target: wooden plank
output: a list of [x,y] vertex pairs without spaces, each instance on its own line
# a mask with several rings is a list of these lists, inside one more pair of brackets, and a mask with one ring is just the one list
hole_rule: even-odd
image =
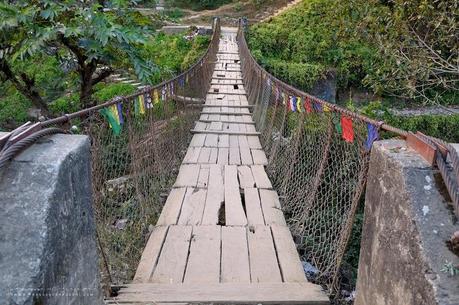
[[153,228],[146,246],[142,254],[134,279],[135,283],[145,282],[149,281],[152,274],[157,263],[158,258],[165,239],[168,228],[167,226],[157,226]]
[[217,164],[224,165],[228,165],[229,159],[229,149],[227,148],[219,148],[218,151],[218,157]]
[[[250,148],[249,147],[248,137],[243,135],[239,135],[241,136],[238,136],[238,140],[239,146],[240,147]],[[244,124],[239,124],[242,125]]]
[[254,164],[257,165],[266,165],[268,164],[268,160],[264,151],[263,150],[253,149],[251,151],[253,159]]
[[194,284],[179,284],[175,285],[153,284],[134,284],[122,289],[117,297],[112,299],[112,304],[120,303],[125,304],[130,302],[139,303],[155,304],[160,303],[225,304],[282,304],[291,305],[295,304],[312,305],[330,305],[329,300],[320,286],[308,282],[306,283],[228,283],[206,284],[204,290],[202,283]]
[[196,147],[190,146],[187,151],[187,153],[184,158],[183,163],[197,163],[201,149],[201,147]]
[[220,208],[224,200],[224,185],[223,178],[222,167],[218,165],[211,165],[210,170],[208,190],[206,200],[205,207],[202,220],[202,225],[215,225],[219,223],[218,217]]
[[222,227],[222,241],[221,276],[221,280],[223,283],[228,282],[235,282],[250,283],[250,272],[247,239],[247,231],[246,227]]
[[197,187],[200,188],[207,188],[209,177],[209,168],[204,168],[202,165],[201,167],[198,178]]
[[274,224],[286,226],[286,222],[283,214],[279,199],[277,192],[272,190],[260,189],[260,199],[264,217],[266,225],[270,225]]
[[225,168],[224,178],[225,200],[225,225],[247,225],[247,220],[242,204],[242,202],[239,190],[239,185],[237,175],[237,166],[227,165]]
[[209,159],[209,163],[213,164],[217,164],[218,155],[219,149],[217,147],[213,147],[212,146],[210,155]]
[[175,283],[182,283],[186,264],[187,261],[189,245],[191,237],[192,227],[190,226],[170,226],[156,267],[151,278],[151,282],[156,283],[172,284]]
[[204,122],[197,121],[195,125],[195,130],[201,131],[205,131],[208,125],[207,123],[202,123]]
[[265,224],[264,218],[259,197],[258,189],[254,188],[245,188],[244,191],[246,210],[247,218],[249,226],[261,225]]
[[192,139],[190,143],[190,146],[196,147],[200,147],[204,146],[204,144],[206,136],[205,134],[195,134]]
[[205,143],[204,146],[209,147],[218,147],[218,141],[219,135],[215,134],[208,134],[206,137]]
[[196,225],[200,224],[202,219],[207,193],[207,189],[202,189],[188,188],[185,195],[180,215],[178,222],[179,225]]
[[229,138],[229,147],[231,148],[235,147],[239,147],[239,143],[238,136],[234,135],[230,135]]
[[220,277],[220,265],[221,233],[221,226],[194,226],[193,231],[189,257],[184,280],[184,283],[219,283]]
[[222,122],[214,121],[215,122],[211,122],[210,126],[210,130],[222,130],[222,126],[223,126]]
[[272,185],[265,171],[263,166],[259,165],[253,165],[252,167],[251,165],[252,172],[257,188],[261,188],[270,189],[272,188]]
[[230,147],[229,150],[229,164],[232,165],[240,165],[241,163],[240,151],[238,147]]
[[290,231],[288,227],[276,225],[272,225],[271,229],[274,241],[278,259],[284,283],[285,282],[307,282],[305,275],[302,264],[299,257],[297,250]]
[[252,165],[254,164],[251,153],[250,149],[247,147],[240,147],[240,150],[241,164],[246,165]]
[[200,166],[196,164],[184,164],[180,166],[180,168],[179,173],[175,182],[174,187],[188,187],[186,186],[195,187],[197,184],[198,176],[200,168]]
[[207,134],[207,135],[211,134],[222,135],[220,134],[237,135],[245,135],[250,136],[257,135],[261,134],[259,132],[255,132],[239,131],[235,131],[221,130],[223,131],[201,130],[193,129],[192,128],[191,133],[198,134]]
[[219,135],[218,147],[221,148],[229,148],[229,135],[223,134],[225,135]]
[[238,173],[238,175],[240,183],[240,188],[244,189],[247,188],[251,188],[255,187],[255,182],[250,167],[246,166],[239,166],[237,167]]
[[170,225],[177,224],[181,209],[184,197],[186,192],[186,188],[173,188],[170,193],[163,208],[160,216],[156,224],[157,226]]
[[205,164],[205,163],[209,163],[210,154],[211,152],[211,148],[209,147],[202,147],[201,150],[198,160],[198,163]]
[[249,147],[252,149],[262,149],[262,147],[258,136],[247,136],[248,144],[249,142]]
[[271,232],[268,226],[254,226],[248,232],[248,238],[249,252],[251,275],[252,283],[267,282],[282,282],[282,278],[279,269]]

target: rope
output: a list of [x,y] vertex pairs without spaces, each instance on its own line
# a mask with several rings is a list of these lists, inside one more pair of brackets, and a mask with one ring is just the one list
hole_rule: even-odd
[[34,143],[39,139],[43,137],[55,134],[64,133],[69,133],[59,128],[48,128],[39,131],[28,136],[14,144],[6,148],[0,152],[0,169],[7,165],[9,161],[13,159],[19,153]]

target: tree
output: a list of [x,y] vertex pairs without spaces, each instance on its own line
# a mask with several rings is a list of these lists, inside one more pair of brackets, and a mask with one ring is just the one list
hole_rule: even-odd
[[[459,90],[459,42],[458,21],[459,5],[457,1],[451,0],[386,0],[371,0],[368,4],[374,6],[379,6],[383,8],[373,12],[362,19],[373,23],[371,41],[380,48],[380,54],[386,64],[380,67],[372,77],[368,77],[366,81],[374,87],[381,87],[387,93],[404,98],[421,100],[425,103],[437,104],[447,100],[457,99]],[[368,26],[363,29],[368,32]]]
[[154,67],[152,63],[142,60],[137,47],[145,42],[147,34],[144,28],[136,24],[135,13],[129,9],[131,1],[123,0],[104,1],[74,0],[55,1],[47,0],[18,0],[0,2],[0,78],[4,81],[9,80],[15,86],[18,91],[31,100],[34,105],[42,110],[44,115],[49,115],[47,102],[43,99],[36,87],[34,76],[15,69],[15,63],[33,56],[39,56],[51,48],[63,49],[70,54],[79,76],[79,93],[82,108],[94,105],[91,95],[95,85],[108,77],[113,71],[114,66],[128,59],[140,79],[145,80],[149,78]]

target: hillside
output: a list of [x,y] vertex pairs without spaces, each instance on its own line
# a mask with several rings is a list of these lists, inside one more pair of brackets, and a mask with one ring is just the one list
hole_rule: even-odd
[[397,99],[399,103],[436,104],[459,104],[458,59],[457,19],[453,16],[458,12],[458,4],[454,1],[380,1],[346,0],[337,2],[329,0],[303,0],[302,2],[280,15],[266,22],[254,25],[250,28],[249,43],[257,59],[270,71],[282,79],[306,90],[310,89],[314,82],[331,72],[336,73],[339,91],[339,100],[344,101],[352,97],[353,92],[366,92],[370,98]]

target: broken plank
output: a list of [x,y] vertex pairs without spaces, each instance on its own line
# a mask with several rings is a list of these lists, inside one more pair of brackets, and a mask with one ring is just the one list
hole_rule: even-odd
[[210,165],[209,183],[204,212],[203,214],[202,223],[204,225],[216,225],[219,221],[218,222],[219,211],[224,200],[224,186],[222,168],[220,165]]
[[250,167],[246,166],[239,166],[237,167],[238,171],[238,175],[240,183],[240,188],[244,189],[247,188],[251,188],[255,187],[255,182]]
[[224,175],[225,203],[225,225],[247,225],[247,220],[242,204],[242,202],[239,190],[239,185],[237,175],[237,166],[227,165],[224,170],[225,171]]
[[260,189],[260,199],[264,217],[266,225],[270,225],[275,224],[279,225],[286,226],[286,222],[282,211],[279,199],[277,192],[272,190]]
[[245,188],[244,191],[247,218],[248,224],[251,226],[260,225],[264,225],[265,223],[259,196],[258,189],[254,188]]
[[257,188],[261,188],[270,189],[272,188],[272,185],[265,171],[264,166],[260,165],[253,165],[252,167],[251,165],[252,172]]

